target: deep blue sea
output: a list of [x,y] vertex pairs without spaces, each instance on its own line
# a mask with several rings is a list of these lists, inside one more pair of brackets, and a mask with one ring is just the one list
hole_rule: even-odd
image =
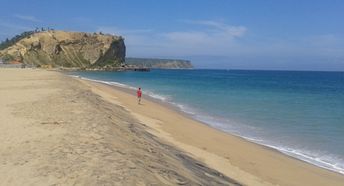
[[99,80],[105,83],[135,89],[142,86],[143,94],[172,104],[188,114],[192,117],[218,129],[240,136],[254,142],[274,148],[284,153],[322,167],[344,174],[344,72],[314,72],[292,71],[257,71],[235,70],[153,70],[149,72],[76,72],[72,74],[90,79]]

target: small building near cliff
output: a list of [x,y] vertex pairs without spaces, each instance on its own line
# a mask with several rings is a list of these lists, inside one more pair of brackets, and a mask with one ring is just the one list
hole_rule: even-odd
[[9,63],[10,64],[22,64],[20,61],[14,60]]

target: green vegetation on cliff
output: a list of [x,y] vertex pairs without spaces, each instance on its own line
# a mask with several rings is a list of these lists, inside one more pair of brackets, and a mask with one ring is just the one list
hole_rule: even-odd
[[28,37],[34,33],[36,32],[32,31],[26,31],[28,32],[24,32],[18,35],[17,35],[10,39],[7,38],[6,40],[1,42],[0,45],[0,50],[6,49],[7,48],[13,45],[20,40],[26,37]]

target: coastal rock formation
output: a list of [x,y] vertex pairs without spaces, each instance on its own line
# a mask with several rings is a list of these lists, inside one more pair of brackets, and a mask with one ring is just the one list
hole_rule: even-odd
[[114,67],[121,66],[125,59],[125,47],[124,40],[121,36],[107,35],[100,33],[68,32],[63,31],[47,30],[49,31],[35,32],[16,42],[12,45],[0,51],[0,59],[10,62],[13,61],[35,66],[67,67],[90,68],[95,68]]
[[149,68],[168,69],[188,69],[193,68],[193,67],[190,61],[186,60],[172,59],[162,59],[144,58],[126,58],[126,64],[131,65],[132,65],[144,68]]

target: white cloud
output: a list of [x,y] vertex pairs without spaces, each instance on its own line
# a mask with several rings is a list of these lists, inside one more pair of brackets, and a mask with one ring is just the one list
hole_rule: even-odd
[[240,37],[244,35],[247,30],[247,28],[243,26],[238,26],[228,25],[221,22],[209,20],[200,20],[198,21],[186,20],[183,22],[194,24],[207,26],[210,28],[215,30],[215,32],[220,33],[227,36],[228,37]]
[[17,14],[13,16],[15,17],[22,20],[27,21],[36,22],[40,22],[42,21],[33,16],[29,15],[23,15]]
[[344,46],[343,43],[343,39],[333,34],[325,34],[323,35],[317,35],[308,37],[305,41],[308,43],[313,44],[311,45],[322,47],[327,46],[325,47],[332,46],[336,46],[340,45]]
[[236,38],[244,37],[246,31],[247,31],[246,27],[240,26],[234,26],[225,24],[221,22],[211,21],[207,20],[199,21],[188,21],[184,21],[185,23],[202,26],[202,28],[196,31],[195,30],[187,31],[180,31],[164,33],[162,35],[169,41],[175,44],[183,44],[183,46],[189,46],[195,47],[202,44],[213,47],[224,47],[232,44]]
[[[228,25],[221,22],[211,21],[185,21],[186,25],[184,30],[179,30],[167,32],[159,32],[149,29],[124,29],[116,27],[100,27],[96,30],[108,33],[124,36],[128,50],[128,56],[132,55],[137,56],[141,55],[162,56],[201,55],[222,55],[235,45],[235,39],[244,36],[247,30],[246,27]],[[200,29],[196,29],[194,25],[197,25],[203,27]]]
[[19,34],[24,31],[28,31],[33,29],[35,27],[31,26],[23,25],[16,23],[12,21],[6,20],[0,18],[0,41],[7,39],[5,38],[10,38],[17,34]]
[[153,31],[149,29],[124,29],[116,27],[110,26],[100,26],[102,27],[98,27],[96,31],[98,32],[102,32],[111,34],[116,35],[120,35],[124,37],[125,38],[125,42],[127,46],[128,47],[132,47],[137,48],[151,46],[153,41],[154,42],[155,42],[153,37],[154,37]]
[[14,23],[3,20],[0,19],[0,40],[4,40],[7,37],[12,37],[14,35],[24,31],[32,30],[32,28],[27,26],[24,26]]
[[166,39],[171,42],[175,42],[179,43],[190,44],[194,45],[197,44],[204,44],[210,41],[211,40],[211,36],[204,32],[195,31],[191,31],[189,32],[170,32],[162,34],[162,36]]
[[152,32],[152,30],[150,29],[124,29],[112,26],[102,26],[97,28],[97,32],[103,32],[112,34],[117,35],[122,35],[135,34],[139,34]]
[[27,30],[31,28],[29,27],[20,25],[9,22],[8,21],[0,20],[0,27],[6,28],[6,29],[21,30]]

